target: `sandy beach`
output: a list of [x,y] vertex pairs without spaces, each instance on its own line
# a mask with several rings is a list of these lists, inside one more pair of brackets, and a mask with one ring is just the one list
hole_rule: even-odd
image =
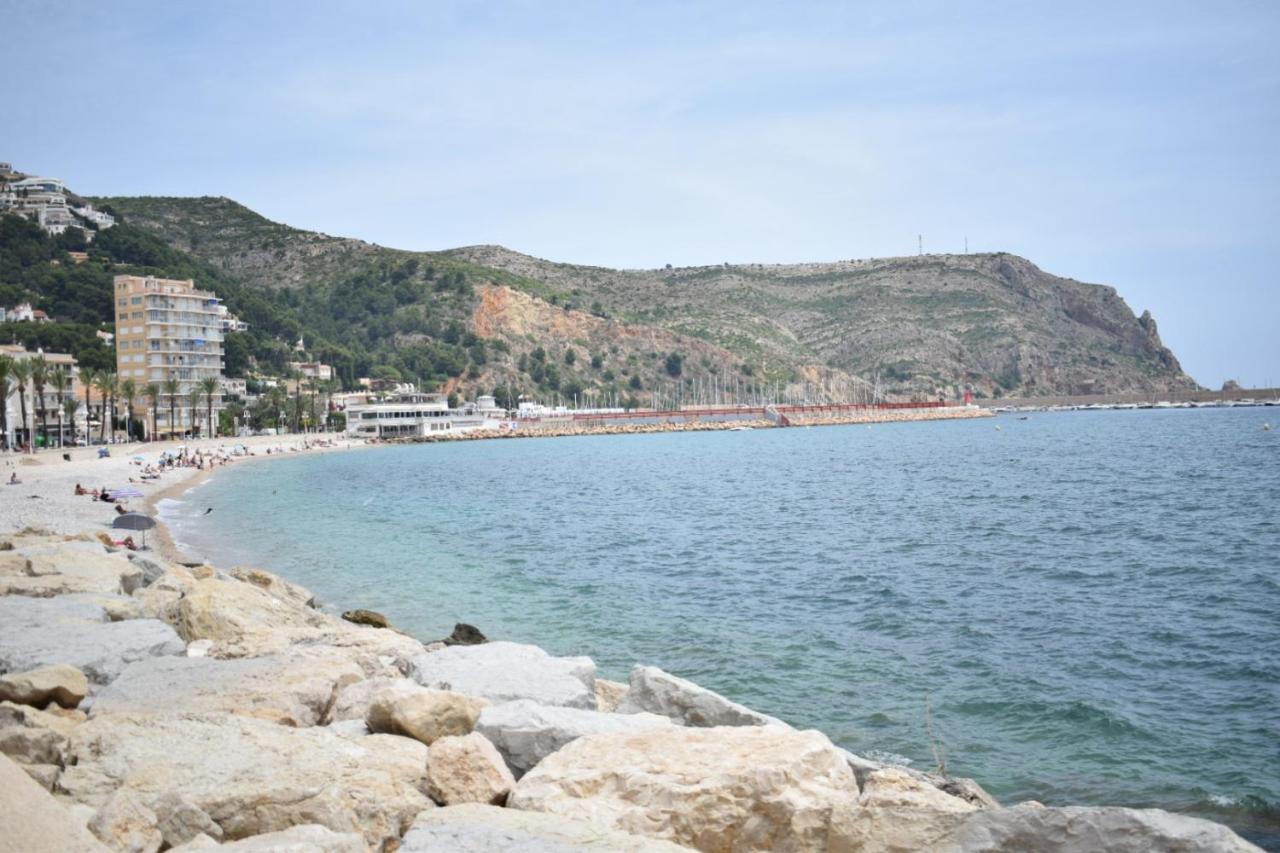
[[[68,535],[91,531],[109,531],[116,513],[112,505],[75,493],[77,483],[87,490],[132,487],[144,496],[121,501],[126,509],[155,515],[158,503],[165,498],[176,498],[225,465],[241,465],[305,453],[333,452],[368,446],[337,432],[305,435],[263,436],[111,445],[109,458],[98,458],[98,447],[44,450],[33,454],[0,453],[0,531],[16,531],[31,527]],[[231,461],[196,467],[167,467],[157,479],[143,480],[141,475],[144,465],[157,463],[162,454],[179,454],[184,447],[189,455],[198,453],[207,459],[227,455]],[[148,533],[148,545],[169,559],[177,559],[163,524]],[[235,447],[243,447],[249,455],[231,456]],[[11,486],[8,481],[15,473],[19,482]]]

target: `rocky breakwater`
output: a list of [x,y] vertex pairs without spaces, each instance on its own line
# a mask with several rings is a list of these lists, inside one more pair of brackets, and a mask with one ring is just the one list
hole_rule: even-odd
[[590,658],[553,656],[533,646],[505,642],[423,643],[375,620],[353,623],[317,610],[309,592],[264,571],[182,567],[144,556],[110,551],[89,537],[70,538],[27,531],[0,542],[0,850],[43,850],[434,851],[557,850],[636,851],[1177,850],[1256,850],[1223,826],[1150,809],[1001,807],[975,783],[877,764],[838,748],[818,731],[800,731],[657,668],[636,666],[627,684],[600,679]]

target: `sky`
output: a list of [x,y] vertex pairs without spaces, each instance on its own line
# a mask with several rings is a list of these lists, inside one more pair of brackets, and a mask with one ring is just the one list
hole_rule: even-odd
[[293,226],[419,251],[491,242],[552,260],[617,267],[815,261],[914,254],[920,237],[927,253],[1008,250],[1054,274],[1114,286],[1137,313],[1149,308],[1185,370],[1207,387],[1233,377],[1249,387],[1280,382],[1280,2],[980,2],[960,3],[552,2],[84,2],[0,0],[6,35],[0,53],[0,157],[22,171],[63,178],[79,193],[101,195],[220,195]]

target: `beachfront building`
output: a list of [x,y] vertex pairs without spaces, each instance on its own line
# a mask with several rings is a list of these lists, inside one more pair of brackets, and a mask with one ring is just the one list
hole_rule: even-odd
[[482,409],[477,403],[469,403],[458,409],[450,409],[446,394],[417,392],[408,385],[408,390],[379,397],[371,396],[363,403],[350,402],[346,406],[346,430],[349,435],[364,438],[395,438],[422,437],[438,433],[497,428],[506,413],[490,401]]
[[[38,443],[57,445],[73,442],[77,436],[83,436],[87,424],[88,412],[82,407],[78,409],[73,420],[67,420],[64,410],[65,401],[78,398],[81,393],[78,364],[71,354],[26,350],[22,345],[0,345],[0,357],[7,357],[16,362],[43,360],[50,374],[41,390],[28,380],[21,399],[16,381],[9,380],[9,392],[1,404],[5,410],[3,439],[0,443],[6,449],[31,443],[33,437],[39,437]],[[61,371],[68,379],[64,389],[60,392],[51,377],[54,370]],[[25,402],[26,422],[22,417]]]
[[[141,387],[153,382],[162,385],[170,380],[177,381],[177,394],[165,393],[153,417],[158,435],[175,435],[204,431],[206,403],[202,402],[193,413],[190,399],[205,378],[219,380],[218,390],[213,393],[213,409],[215,413],[222,408],[223,334],[219,299],[214,293],[197,289],[193,280],[170,280],[144,276],[120,275],[115,277],[117,375],[121,381],[131,378]],[[145,413],[135,404],[134,417],[142,417]]]

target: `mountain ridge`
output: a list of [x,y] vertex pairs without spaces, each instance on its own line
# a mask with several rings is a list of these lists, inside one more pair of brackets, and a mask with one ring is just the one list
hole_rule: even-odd
[[[628,327],[656,327],[676,337],[665,339],[670,346],[690,348],[694,339],[711,345],[701,369],[710,376],[730,371],[774,382],[800,382],[825,372],[835,383],[873,381],[895,396],[958,396],[966,386],[983,396],[1145,392],[1197,388],[1162,342],[1150,311],[1136,316],[1114,288],[1051,275],[1024,258],[1005,253],[906,256],[794,264],[755,263],[622,270],[549,261],[489,243],[421,253],[293,228],[270,220],[227,198],[121,197],[94,200],[253,287],[307,291],[336,287],[355,276],[377,277],[410,262],[449,269],[477,283],[521,291],[551,309],[614,320]],[[507,340],[513,357],[487,364],[475,381],[527,382],[530,377],[519,366],[520,341]],[[562,354],[578,339],[546,335],[542,349]],[[662,371],[642,369],[644,388],[662,379]],[[469,317],[474,332],[479,297],[472,296]],[[598,377],[583,376],[586,385],[602,385]]]

